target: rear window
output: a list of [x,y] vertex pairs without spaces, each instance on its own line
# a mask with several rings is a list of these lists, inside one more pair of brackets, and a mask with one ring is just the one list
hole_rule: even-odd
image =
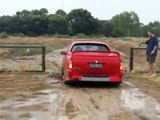
[[106,51],[110,49],[106,46],[101,44],[78,44],[74,45],[71,51]]

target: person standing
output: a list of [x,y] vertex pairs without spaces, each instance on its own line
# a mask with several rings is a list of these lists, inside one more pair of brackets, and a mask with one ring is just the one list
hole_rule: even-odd
[[158,49],[158,40],[155,36],[155,33],[153,31],[149,31],[148,34],[148,35],[150,38],[150,39],[146,41],[147,46],[146,51],[147,59],[150,70],[150,73],[149,71],[148,75],[155,76],[156,76],[156,61]]

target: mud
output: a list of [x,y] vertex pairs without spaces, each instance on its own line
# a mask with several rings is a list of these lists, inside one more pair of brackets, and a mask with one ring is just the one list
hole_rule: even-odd
[[142,93],[138,88],[131,84],[127,82],[124,83],[128,85],[131,87],[122,89],[122,95],[121,99],[122,101],[122,105],[123,105],[129,109],[132,110],[133,113],[138,116],[142,119],[142,118],[147,120],[151,120],[153,119],[157,120],[160,119],[160,104],[153,98]]
[[[124,77],[126,80],[122,83],[120,87],[115,87],[114,85],[105,83],[79,83],[75,85],[65,85],[59,78],[62,56],[59,55],[60,51],[65,49],[59,49],[47,54],[46,61],[47,59],[47,72],[42,74],[40,73],[0,73],[0,120],[160,120],[160,105],[157,98],[159,97],[158,92],[160,92],[155,90],[157,97],[151,95],[144,91],[147,87],[145,88],[138,85],[138,80],[134,82],[130,80],[131,76]],[[153,87],[148,90],[154,89]]]

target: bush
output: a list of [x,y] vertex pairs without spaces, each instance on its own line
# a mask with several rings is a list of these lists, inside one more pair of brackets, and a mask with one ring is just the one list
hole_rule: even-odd
[[7,33],[5,32],[1,32],[0,35],[0,39],[4,39],[9,37]]
[[93,34],[88,37],[92,38],[106,38],[106,36],[102,34]]
[[79,33],[75,36],[78,38],[88,38],[88,36],[87,36],[83,33]]
[[129,41],[133,39],[130,37],[125,37],[124,36],[123,41]]
[[70,38],[70,36],[69,35],[57,34],[58,33],[55,34],[51,37],[60,38]]
[[12,36],[20,37],[24,38],[26,36],[22,33],[17,33]]

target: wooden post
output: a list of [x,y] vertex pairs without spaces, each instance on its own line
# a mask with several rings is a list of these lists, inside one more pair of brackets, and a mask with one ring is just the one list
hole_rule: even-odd
[[42,72],[45,72],[46,68],[45,60],[45,56],[46,52],[45,53],[46,50],[44,45],[42,48]]
[[133,65],[134,55],[134,48],[131,48],[130,51],[130,65],[129,63],[130,73],[133,69]]

